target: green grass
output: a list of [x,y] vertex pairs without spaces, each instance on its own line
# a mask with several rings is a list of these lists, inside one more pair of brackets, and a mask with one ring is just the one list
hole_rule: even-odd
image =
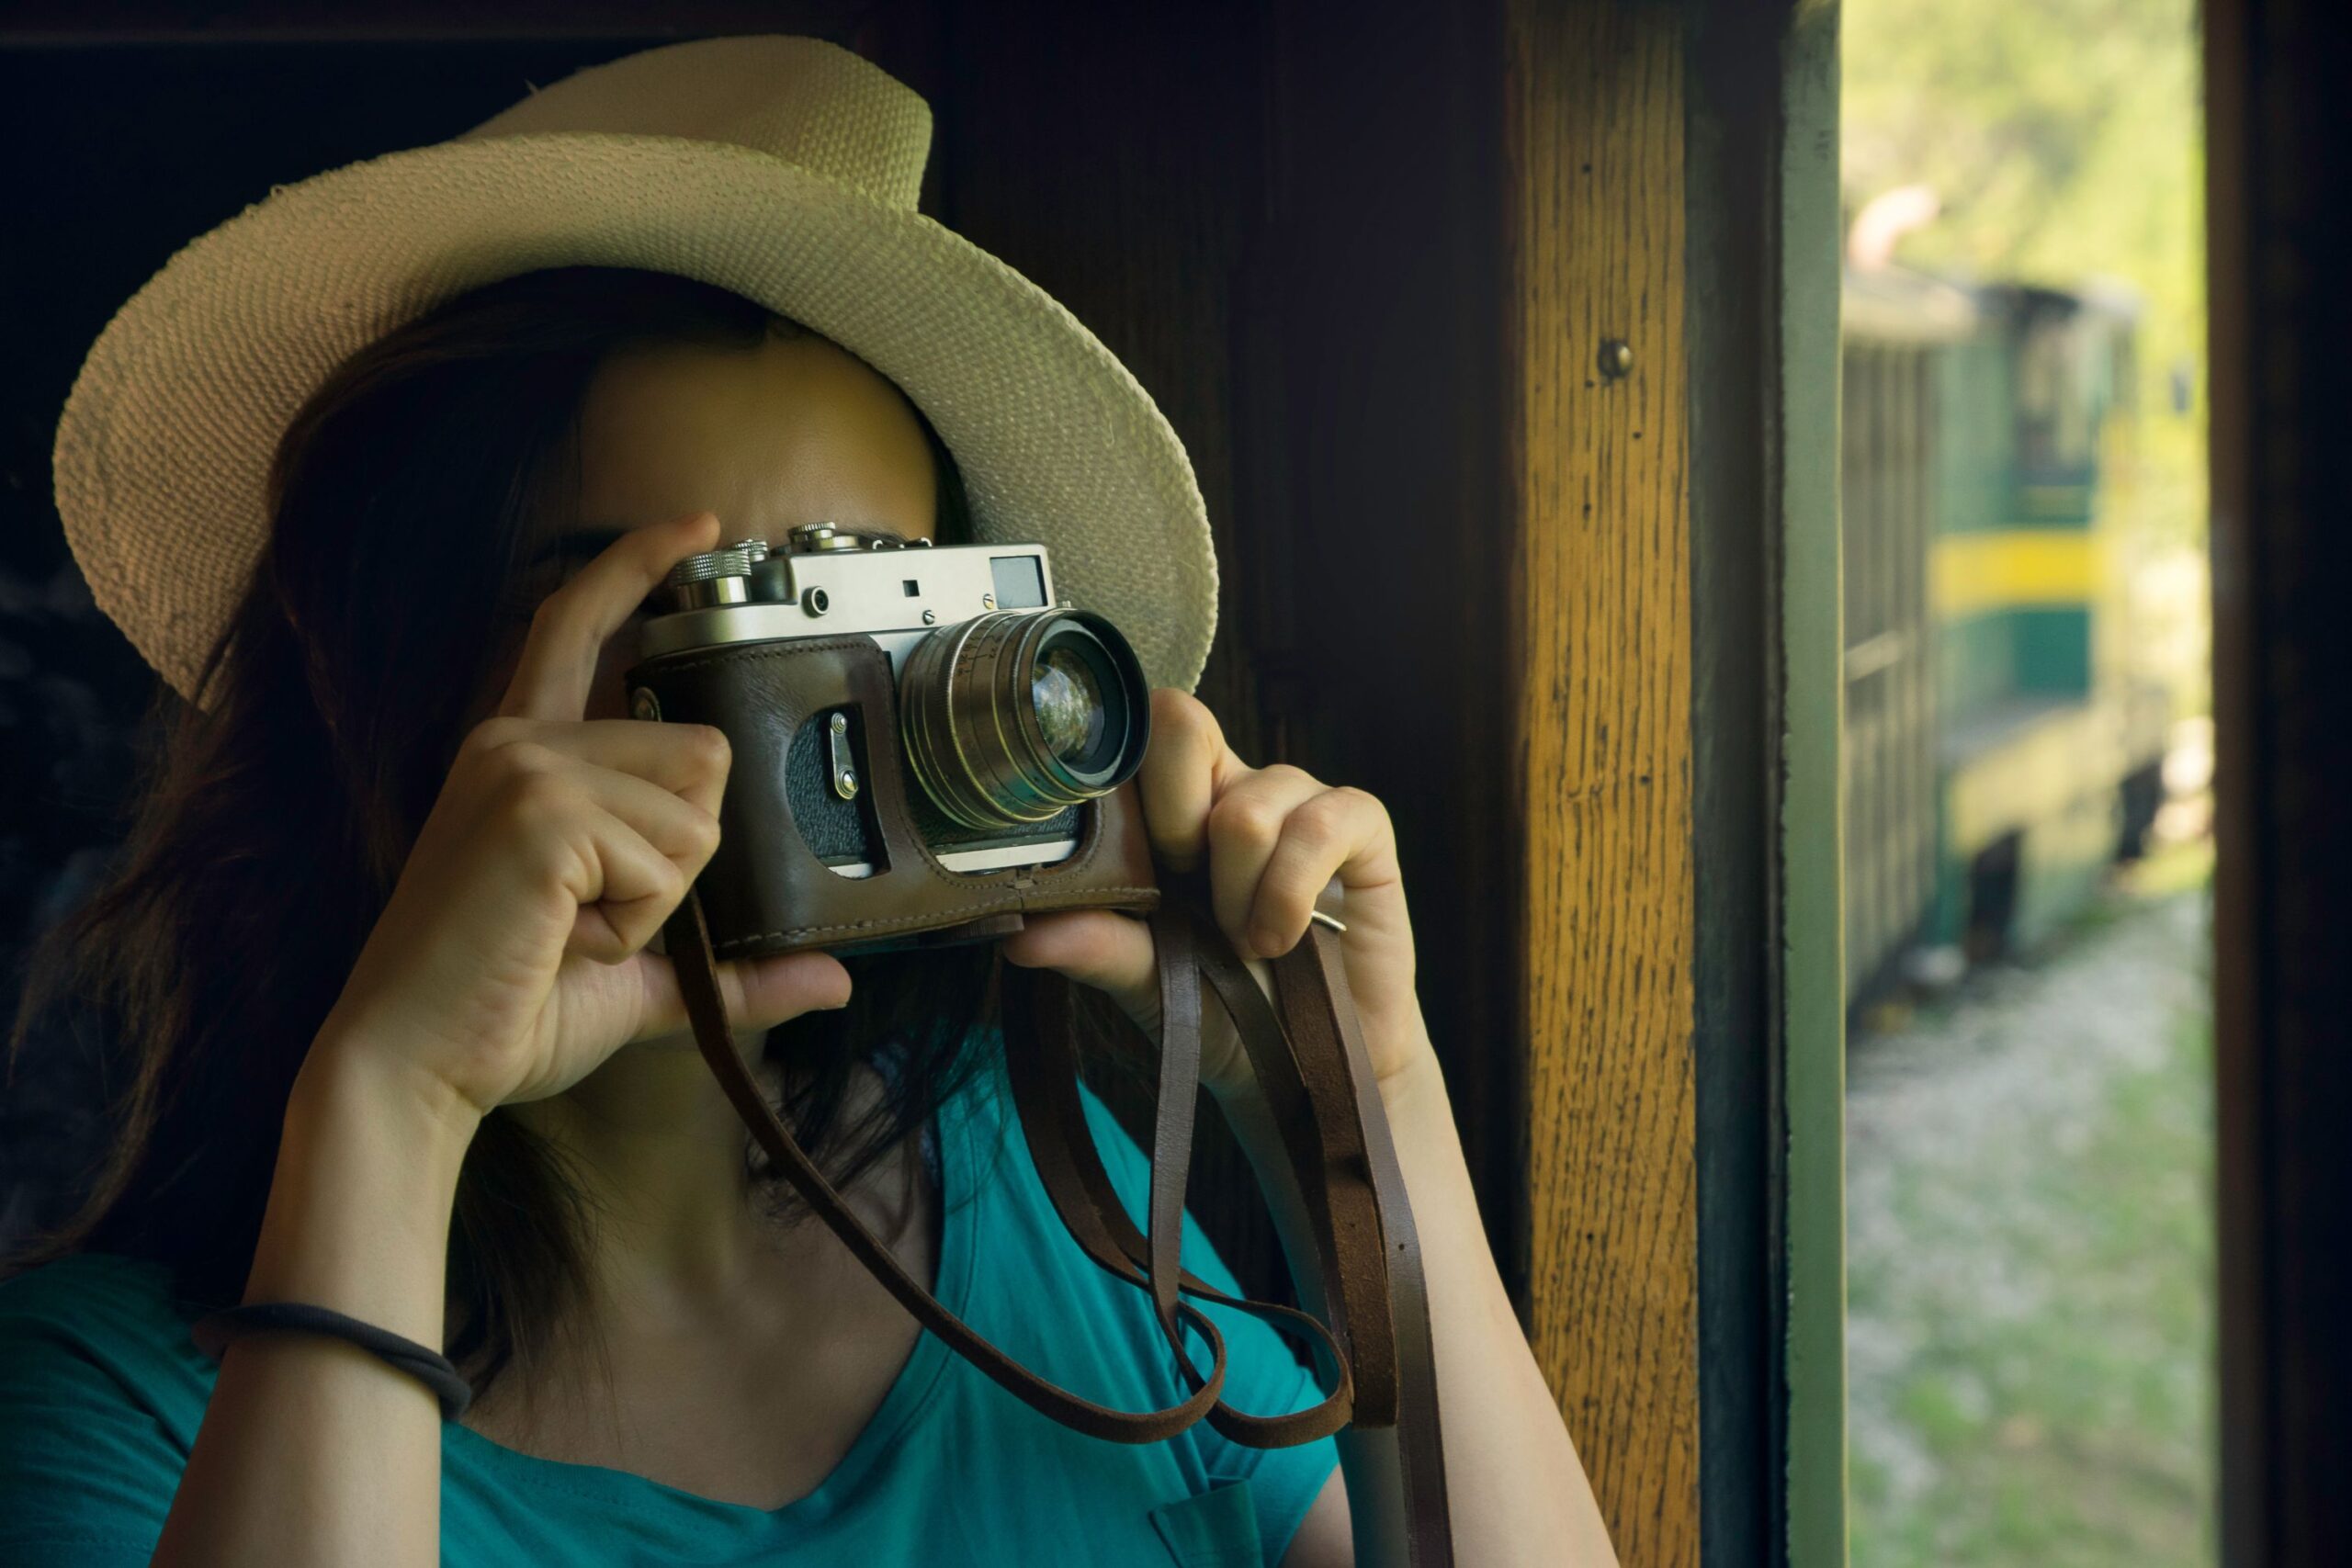
[[[1851,1462],[1851,1560],[1857,1568],[1962,1568],[1996,1564],[2061,1564],[2075,1568],[2204,1568],[2213,1562],[2211,1035],[2209,1010],[2202,1004],[2173,1012],[2165,1040],[2100,1077],[2091,1114],[2030,1126],[1981,1158],[1896,1152],[1889,1187],[1897,1247],[1857,1249],[1849,1263],[1849,1314],[1905,1346],[1889,1382],[1867,1391],[1901,1452],[1877,1452],[1858,1441]],[[2170,853],[2135,869],[2085,935],[2178,899],[2199,899],[2208,859]],[[2064,983],[2064,947],[2036,966],[2049,984]]]

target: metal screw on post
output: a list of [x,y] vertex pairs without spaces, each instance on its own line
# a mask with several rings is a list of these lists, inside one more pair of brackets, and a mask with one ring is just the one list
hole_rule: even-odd
[[1629,375],[1634,367],[1634,353],[1629,344],[1623,340],[1611,338],[1603,341],[1597,357],[1598,369],[1604,379],[1616,380]]

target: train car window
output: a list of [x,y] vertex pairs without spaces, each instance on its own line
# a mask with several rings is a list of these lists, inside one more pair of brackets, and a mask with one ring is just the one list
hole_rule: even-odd
[[2213,1213],[2199,1174],[2212,1163],[2209,882],[2212,863],[2204,432],[2193,389],[2204,347],[2194,0],[2105,8],[2036,0],[1847,0],[1841,120],[1849,229],[1843,354],[1842,542],[1850,1552],[1855,1568],[2111,1562],[2201,1568],[2215,1562]]

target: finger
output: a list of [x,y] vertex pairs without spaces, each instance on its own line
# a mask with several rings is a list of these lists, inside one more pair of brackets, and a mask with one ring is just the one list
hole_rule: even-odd
[[1210,902],[1217,924],[1244,957],[1255,953],[1250,921],[1257,890],[1290,814],[1298,806],[1325,791],[1325,785],[1302,770],[1283,763],[1254,771],[1222,793],[1208,812]]
[[1269,958],[1287,952],[1304,936],[1317,900],[1336,874],[1345,886],[1357,887],[1393,878],[1396,873],[1393,829],[1385,809],[1374,795],[1345,786],[1322,791],[1291,808],[1255,889],[1246,919],[1250,952]]
[[1006,961],[1023,967],[1051,969],[1111,996],[1133,1021],[1148,1035],[1157,1036],[1159,1008],[1155,946],[1148,926],[1142,920],[1108,909],[1089,909],[1028,915],[1023,929],[1002,942],[1001,951]]
[[586,884],[579,889],[580,908],[566,948],[605,964],[620,964],[639,950],[683,898],[691,879],[672,858],[612,813],[597,809],[585,823],[594,863]]
[[718,818],[687,799],[648,780],[613,769],[576,763],[571,775],[592,802],[632,829],[677,866],[689,880],[700,873],[720,841]]
[[634,776],[672,793],[713,818],[717,817],[731,760],[731,749],[724,731],[714,726],[620,719],[597,719],[528,726],[533,741],[597,768]]
[[[848,970],[829,953],[805,952],[752,960],[729,960],[716,965],[716,976],[731,1029],[765,1030],[810,1011],[846,1007],[853,988]],[[671,959],[641,951],[633,957],[641,986],[640,1015],[629,1042],[673,1036],[691,1029]]]
[[1223,789],[1250,771],[1227,744],[1220,727],[1204,704],[1171,687],[1152,691],[1152,733],[1136,779],[1153,853],[1172,870],[1184,874],[1197,868],[1205,851],[1205,823],[1212,805]]
[[555,720],[580,720],[583,716],[604,644],[620,629],[682,558],[715,547],[718,528],[717,514],[707,511],[625,533],[538,605],[514,675],[497,711],[500,715]]

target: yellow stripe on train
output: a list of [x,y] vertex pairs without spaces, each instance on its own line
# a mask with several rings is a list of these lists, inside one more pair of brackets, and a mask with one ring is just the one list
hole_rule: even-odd
[[2007,606],[2085,604],[2097,596],[2100,572],[2098,537],[2088,530],[2006,530],[1945,535],[1936,541],[1931,566],[1930,591],[1938,618],[1951,620]]

